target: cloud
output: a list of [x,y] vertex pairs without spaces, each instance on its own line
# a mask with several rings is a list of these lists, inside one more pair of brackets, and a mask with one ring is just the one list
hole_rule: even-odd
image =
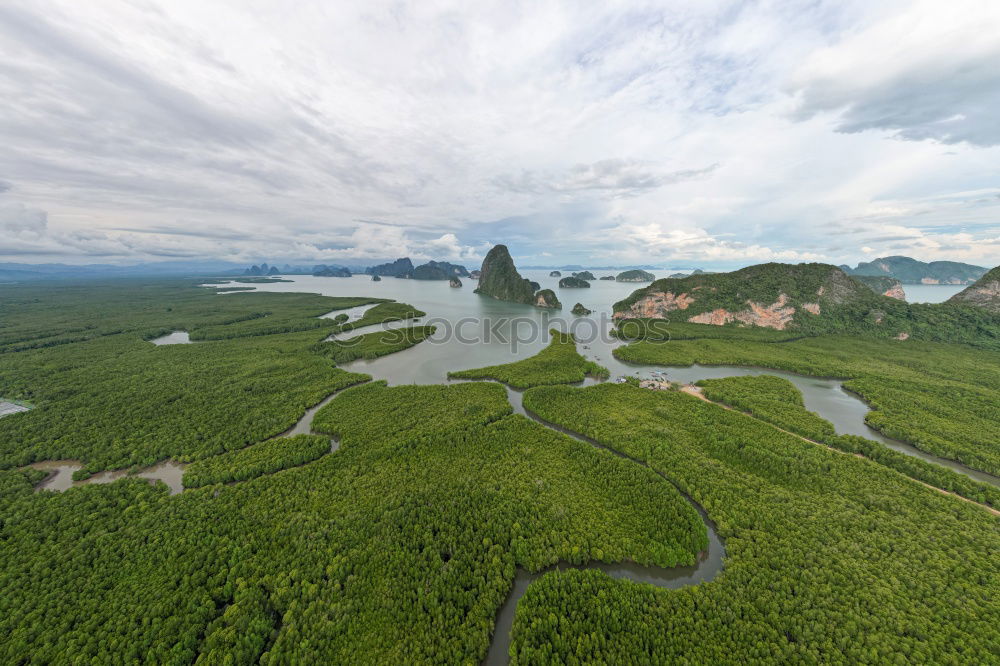
[[[901,228],[919,231],[925,243],[913,251],[961,254],[997,264],[992,238],[1000,215],[1000,147],[989,111],[996,108],[996,3],[963,0],[956,6],[906,0],[743,3],[626,0],[610,4],[544,0],[528,3],[379,0],[329,9],[328,2],[301,0],[293,13],[274,0],[254,4],[151,0],[143,3],[89,3],[39,0],[0,7],[0,176],[0,193],[12,225],[0,240],[0,258],[47,257],[71,263],[99,256],[117,264],[173,256],[214,257],[236,261],[329,262],[394,258],[477,260],[491,243],[507,243],[516,256],[568,264],[627,255],[629,264],[678,255],[720,267],[761,260],[858,260],[862,248],[914,242]],[[43,211],[47,224],[41,232],[28,211]]]
[[45,211],[28,207],[20,203],[5,203],[0,206],[0,228],[5,236],[19,236],[26,235],[39,236],[45,233],[48,221]]
[[807,118],[823,112],[838,113],[837,131],[851,133],[880,129],[906,140],[936,140],[949,145],[962,142],[982,146],[1000,145],[1000,125],[997,121],[997,110],[1000,106],[1000,19],[1000,4],[989,0],[962,0],[945,4],[932,0],[917,2],[811,56],[796,75],[793,87],[802,97],[797,117]]
[[587,164],[576,164],[560,174],[543,174],[531,171],[523,171],[518,175],[504,174],[493,180],[499,188],[518,193],[574,193],[588,191],[599,191],[616,197],[627,196],[637,196],[645,191],[654,190],[664,186],[709,175],[719,167],[716,163],[703,168],[672,171],[664,171],[652,162],[632,159],[606,159]]

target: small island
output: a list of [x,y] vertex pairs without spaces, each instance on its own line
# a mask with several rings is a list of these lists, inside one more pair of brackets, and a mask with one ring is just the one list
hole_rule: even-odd
[[616,276],[615,280],[619,282],[651,282],[655,280],[655,275],[647,271],[638,269],[634,270],[630,270],[620,273]]
[[550,272],[549,276],[552,277],[561,277],[561,272],[557,270],[554,270]]
[[578,302],[573,307],[571,310],[571,313],[578,316],[584,316],[592,314],[592,311],[584,306]]
[[568,276],[560,279],[558,286],[561,288],[589,288],[590,284],[584,279],[574,276]]
[[535,306],[542,308],[561,309],[562,306],[553,290],[549,289],[539,290],[535,295]]
[[574,277],[583,280],[589,280],[591,281],[597,279],[590,271],[586,271],[575,272],[571,275]]
[[462,283],[460,279],[456,276],[449,279],[449,286],[453,288],[458,288],[462,287]]

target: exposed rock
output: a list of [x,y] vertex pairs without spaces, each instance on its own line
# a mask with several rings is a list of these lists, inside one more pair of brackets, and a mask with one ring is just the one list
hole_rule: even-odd
[[725,310],[720,308],[709,312],[705,312],[688,318],[688,323],[694,323],[721,326],[729,323],[735,319],[734,315]]
[[784,330],[792,320],[796,310],[790,306],[786,306],[788,298],[783,292],[774,304],[766,305],[748,301],[749,309],[730,313],[724,309],[719,309],[688,318],[687,322],[720,325],[735,321],[748,325]]
[[596,280],[595,276],[589,271],[581,271],[579,272],[575,272],[571,275],[574,277],[583,280]]
[[580,316],[584,316],[592,314],[592,310],[588,309],[578,302],[573,307],[571,311],[572,314]]
[[398,259],[393,262],[369,267],[364,271],[368,274],[385,276],[400,277],[410,273],[415,269],[410,259],[407,257]]
[[803,303],[802,306],[803,310],[815,315],[819,315],[821,311],[820,304],[818,303]]
[[641,270],[629,270],[618,274],[615,279],[619,282],[651,282],[655,279],[655,275],[647,271]]
[[851,277],[856,281],[860,282],[874,291],[875,293],[900,300],[905,300],[905,293],[899,280],[886,276],[874,276],[858,275]]
[[969,305],[981,308],[993,313],[1000,314],[1000,265],[991,270],[970,286],[948,299],[948,303]]
[[475,293],[480,294],[501,300],[534,305],[535,297],[530,281],[521,277],[516,268],[506,246],[501,244],[493,247],[483,261],[479,283]]
[[614,319],[647,318],[666,318],[667,313],[676,310],[685,310],[695,300],[685,293],[675,294],[671,292],[654,292],[633,303],[629,309],[624,311],[616,311],[613,316]]
[[453,288],[458,288],[462,287],[462,281],[457,277],[452,277],[449,281],[449,286]]
[[906,340],[910,337],[909,333],[905,332],[900,332],[894,339],[901,341],[905,341]]
[[550,272],[549,276],[552,277],[561,277],[561,272],[557,270],[554,270]]
[[534,297],[535,301],[534,303],[536,307],[557,309],[561,309],[561,304],[555,294],[551,289],[544,289],[537,292]]
[[558,286],[561,288],[589,288],[590,286],[586,280],[575,276],[568,276],[560,279]]
[[897,285],[886,290],[882,295],[899,300],[906,301],[906,296],[905,291],[901,283]]

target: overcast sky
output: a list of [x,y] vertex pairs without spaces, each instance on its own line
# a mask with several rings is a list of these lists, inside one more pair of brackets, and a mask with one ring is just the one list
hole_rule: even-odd
[[0,1],[0,261],[118,263],[211,257],[236,261],[319,262],[409,257],[477,261],[493,243],[507,243],[519,262],[731,267],[772,260],[849,263],[891,254],[1000,264],[1000,8],[998,0],[821,0],[632,2],[468,1],[172,0]]

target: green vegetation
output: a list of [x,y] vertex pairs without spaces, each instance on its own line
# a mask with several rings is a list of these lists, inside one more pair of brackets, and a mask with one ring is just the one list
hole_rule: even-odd
[[530,304],[534,302],[534,289],[530,281],[521,277],[505,245],[495,245],[484,258],[478,283],[474,293],[485,295],[499,300]]
[[810,444],[745,415],[675,392],[646,391],[626,385],[605,384],[587,388],[539,387],[525,392],[525,406],[548,420],[594,438],[617,451],[647,462],[704,506],[726,542],[727,558],[723,574],[712,583],[672,591],[612,580],[594,571],[568,571],[547,575],[528,588],[517,609],[512,640],[517,663],[991,663],[1000,637],[1000,576],[995,555],[1000,548],[997,519],[978,506],[938,493],[881,466]]
[[301,434],[290,437],[275,438],[241,449],[192,463],[184,471],[182,482],[185,488],[195,488],[212,484],[247,480],[313,461],[331,451],[330,438],[316,435]]
[[862,262],[854,269],[847,269],[853,275],[880,276],[888,276],[908,284],[921,284],[926,278],[944,284],[957,284],[974,281],[986,271],[981,267],[959,262],[946,261],[922,262],[905,256],[891,256],[874,259],[870,262]]
[[838,435],[830,422],[805,409],[801,393],[789,380],[767,375],[704,380],[697,383],[704,388],[704,395],[711,400],[724,403],[762,420],[799,435],[849,453],[857,453],[922,482],[950,491],[977,502],[1000,508],[1000,488],[976,481],[944,467],[891,449],[878,442],[854,435]]
[[[548,430],[521,416],[500,416],[510,410],[499,385],[467,384],[449,387],[364,388],[336,397],[327,415],[343,437],[343,449],[308,464],[230,486],[216,486],[170,496],[138,479],[77,488],[63,493],[33,493],[24,473],[0,472],[0,657],[4,663],[119,662],[170,663],[477,663],[485,655],[494,618],[519,566],[536,571],[557,561],[626,560],[670,565],[692,562],[707,540],[698,516],[673,487],[648,470]],[[405,410],[414,428],[400,429],[397,421]],[[440,428],[442,414],[451,427]],[[384,413],[382,405],[400,406]]]
[[615,349],[615,357],[628,362],[686,366],[690,364],[760,366],[810,375],[846,379],[844,387],[860,395],[872,407],[865,421],[889,437],[905,441],[920,449],[994,475],[1000,474],[1000,353],[956,345],[916,342],[883,341],[850,337],[826,336],[773,344],[738,340],[674,340],[668,343],[638,342]]
[[852,278],[868,287],[877,294],[883,295],[890,290],[902,287],[900,281],[895,278],[885,276],[853,275]]
[[702,339],[745,340],[767,342],[783,342],[803,338],[801,331],[782,331],[766,328],[752,327],[719,326],[681,322],[676,322],[665,319],[645,319],[624,319],[617,322],[612,335],[624,340],[667,341],[671,340]]
[[537,291],[534,297],[534,304],[538,307],[544,307],[548,308],[561,309],[562,306],[554,291],[550,289],[543,289],[538,291]]
[[[84,465],[78,476],[135,465],[147,466],[167,458],[192,461],[243,448],[283,432],[301,417],[305,409],[335,391],[370,378],[339,370],[313,350],[325,334],[324,330],[264,335],[267,331],[336,326],[331,320],[316,317],[329,311],[382,300],[365,298],[331,298],[311,294],[273,293],[213,294],[189,281],[154,281],[0,287],[0,364],[0,395],[33,404],[33,411],[0,420],[0,469],[48,459],[79,459]],[[154,346],[144,341],[176,329],[189,330],[194,338],[217,337],[222,341],[193,345]]]
[[628,270],[620,273],[614,278],[620,282],[651,282],[655,280],[655,275],[645,270],[636,269],[634,270]]
[[[485,425],[513,413],[505,392],[498,384],[476,383],[454,385],[406,386],[387,388],[385,381],[377,381],[347,390],[317,412],[312,425],[314,431],[323,432],[341,439],[342,447],[367,444],[375,440],[423,440],[429,443],[457,429]],[[380,416],[376,419],[370,418],[375,412]]]
[[309,407],[336,390],[367,380],[369,376],[342,371],[309,351],[317,335],[309,332],[236,341],[157,347],[134,335],[123,334],[49,348],[2,355],[4,370],[0,375],[0,393],[31,401],[36,408],[12,418],[0,419],[0,467],[20,466],[40,459],[79,459],[90,473],[136,465],[147,466],[167,458],[190,461],[238,449],[281,433],[295,423]]
[[359,359],[373,359],[410,348],[434,334],[435,326],[416,326],[407,328],[380,330],[344,340],[324,341],[313,349],[330,358],[336,363],[340,364]]
[[974,283],[949,299],[948,303],[978,308],[996,315],[1000,316],[1000,265],[990,270]]
[[[690,317],[721,311],[769,325],[780,325],[784,328],[775,332],[788,338],[848,333],[865,337],[891,339],[903,334],[913,340],[959,343],[1000,350],[1000,315],[969,305],[943,304],[913,304],[877,294],[836,267],[824,264],[772,264],[754,265],[731,273],[697,274],[682,278],[664,278],[636,291],[613,306],[617,318],[669,318],[672,326],[687,323]],[[751,325],[739,319],[730,319],[721,329],[737,330]],[[772,308],[770,315],[752,311],[750,303]],[[682,296],[686,299],[682,307],[677,299]],[[658,300],[668,293],[671,299]],[[732,337],[724,331],[721,336]]]
[[571,313],[578,316],[584,316],[592,314],[592,311],[584,306],[578,302],[572,307]]
[[395,302],[384,302],[376,305],[365,312],[362,317],[357,320],[340,325],[337,331],[345,332],[369,326],[392,321],[398,321],[426,316],[426,313],[408,304]]
[[318,317],[335,309],[344,309],[368,303],[381,303],[385,299],[327,297],[314,294],[253,292],[221,294],[197,287],[197,282],[181,280],[151,281],[72,283],[56,285],[0,285],[0,354],[63,345],[114,335],[132,334],[148,340],[178,330],[189,331],[193,340],[224,339],[335,327],[333,321]]
[[448,373],[449,378],[468,379],[492,379],[503,382],[515,388],[525,388],[546,384],[573,383],[583,381],[586,376],[605,379],[609,376],[608,370],[592,361],[586,359],[576,351],[576,342],[572,335],[553,329],[549,331],[552,338],[550,344],[538,354],[523,360],[510,363]]
[[568,276],[560,279],[558,284],[559,288],[589,288],[590,286],[589,282],[582,278],[574,276]]

